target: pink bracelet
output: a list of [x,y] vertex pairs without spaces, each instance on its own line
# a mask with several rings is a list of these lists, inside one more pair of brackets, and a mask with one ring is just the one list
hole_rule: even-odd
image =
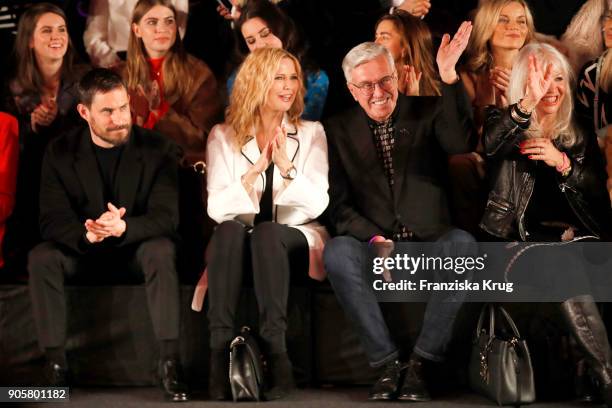
[[556,169],[557,171],[562,173],[567,170],[568,167],[570,167],[570,164],[569,159],[566,154],[567,153],[562,153],[562,158],[563,156],[562,163],[562,164],[558,166],[556,166]]

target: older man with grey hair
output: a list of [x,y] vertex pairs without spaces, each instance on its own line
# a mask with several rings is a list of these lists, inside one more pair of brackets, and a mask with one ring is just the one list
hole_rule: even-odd
[[342,65],[349,90],[359,105],[327,121],[325,127],[329,146],[330,178],[330,224],[338,236],[327,243],[324,255],[325,266],[331,283],[342,307],[356,327],[371,366],[384,368],[384,372],[370,391],[370,400],[389,400],[428,401],[430,397],[423,380],[421,368],[424,360],[442,361],[450,341],[453,324],[462,301],[448,301],[457,293],[449,293],[433,296],[428,303],[422,329],[407,363],[400,361],[400,350],[392,340],[374,293],[366,286],[361,272],[368,259],[363,243],[420,241],[474,243],[474,238],[466,232],[452,227],[444,189],[448,155],[469,152],[474,148],[470,106],[454,66],[466,47],[471,31],[471,23],[464,22],[451,41],[449,34],[444,36],[436,58],[442,83],[442,97],[414,97],[399,95],[397,74],[391,54],[383,47],[371,42],[358,45],[347,54]]

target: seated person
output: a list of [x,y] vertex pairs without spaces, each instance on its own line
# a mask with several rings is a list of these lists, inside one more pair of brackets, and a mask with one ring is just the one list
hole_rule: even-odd
[[6,222],[13,210],[15,203],[15,199],[17,172],[17,167],[19,155],[18,124],[16,118],[3,112],[0,112],[0,175],[3,175],[0,179],[0,269],[5,268],[4,239],[6,228]]
[[155,132],[132,126],[127,89],[120,76],[106,69],[96,69],[85,75],[79,84],[80,100],[77,110],[90,127],[62,135],[48,146],[42,166],[40,228],[44,241],[29,253],[28,270],[30,274],[29,286],[39,344],[44,349],[47,359],[46,374],[50,385],[65,385],[68,371],[64,346],[66,334],[66,311],[64,283],[67,278],[75,278],[94,283],[114,279],[145,281],[149,310],[160,349],[159,369],[166,397],[174,402],[188,400],[186,388],[182,381],[178,350],[179,320],[179,287],[175,264],[175,238],[178,218],[177,167],[177,149],[174,144]]
[[[610,203],[606,189],[606,175],[591,121],[574,114],[570,79],[572,75],[569,63],[559,51],[547,44],[531,44],[524,47],[518,56],[508,88],[508,99],[512,106],[503,109],[492,107],[488,108],[483,137],[488,163],[495,177],[491,181],[491,191],[481,227],[494,236],[509,240],[566,243],[579,240],[610,240],[612,232],[612,220],[610,216]],[[551,271],[552,276],[544,275],[543,288],[547,288],[551,279],[563,282],[578,282],[571,287],[574,294],[561,304],[561,310],[569,329],[594,373],[607,406],[612,406],[612,356],[605,326],[589,289],[584,258],[579,262],[573,262],[570,251],[556,250],[554,255],[563,259],[558,263],[569,267]],[[547,260],[547,250],[553,244],[542,247],[541,258]],[[538,273],[547,274],[546,268],[542,268]]]
[[428,303],[423,326],[408,363],[404,383],[399,383],[405,363],[400,360],[399,349],[392,339],[375,295],[367,286],[362,274],[367,258],[363,243],[374,242],[429,241],[443,243],[474,243],[470,233],[451,227],[445,190],[445,165],[447,155],[466,152],[474,147],[470,118],[459,114],[464,108],[457,105],[468,103],[455,66],[469,39],[471,24],[465,21],[451,42],[447,33],[443,38],[437,58],[442,87],[442,97],[412,97],[399,94],[395,62],[387,49],[375,43],[363,43],[353,48],[345,57],[342,65],[349,90],[359,106],[330,119],[324,124],[329,143],[330,181],[330,205],[328,209],[331,223],[339,235],[326,244],[324,255],[325,268],[338,300],[351,321],[355,324],[371,366],[384,368],[384,372],[370,391],[369,400],[391,400],[426,401],[430,399],[421,371],[424,360],[439,361],[443,359],[451,338],[453,323],[462,303],[460,295],[454,291],[433,296]]
[[78,102],[77,83],[87,67],[73,64],[74,51],[70,41],[66,17],[62,9],[50,3],[38,3],[27,8],[19,21],[14,47],[16,61],[14,74],[9,83],[5,111],[16,117],[19,124],[19,138],[20,154],[15,209],[8,222],[10,226],[6,238],[7,249],[15,254],[15,262],[24,267],[28,251],[41,241],[38,225],[39,203],[38,199],[42,159],[47,144],[59,134],[84,124],[75,109]]
[[[83,34],[85,49],[90,58],[92,65],[106,68],[118,65],[125,57],[128,47],[128,42],[130,34],[130,20],[137,0],[91,0],[85,30]],[[189,0],[170,0],[177,11],[177,23],[181,37],[185,36],[189,4]],[[118,55],[123,53],[123,59]]]
[[227,369],[228,346],[235,334],[236,312],[243,282],[253,282],[259,310],[261,335],[264,351],[268,353],[272,387],[265,396],[269,399],[281,398],[293,387],[292,366],[287,354],[285,338],[287,326],[287,305],[290,281],[306,282],[307,274],[319,280],[323,279],[322,255],[324,243],[328,237],[325,228],[316,221],[328,205],[327,148],[324,130],[320,123],[302,120],[304,86],[300,64],[293,55],[279,48],[265,48],[251,52],[239,70],[232,93],[225,123],[214,128],[208,141],[207,158],[208,213],[218,224],[208,249],[209,326],[211,337],[210,395],[212,399],[226,399],[230,396]]

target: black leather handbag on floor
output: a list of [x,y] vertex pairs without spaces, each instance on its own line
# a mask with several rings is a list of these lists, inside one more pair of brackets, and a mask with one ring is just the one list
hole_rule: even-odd
[[236,401],[261,401],[263,398],[264,386],[264,375],[262,355],[255,339],[250,332],[250,328],[245,326],[241,330],[240,334],[230,343],[229,377],[233,400]]
[[[535,402],[535,391],[533,371],[530,355],[526,342],[522,339],[514,322],[503,307],[491,304],[485,304],[481,311],[476,330],[469,366],[469,381],[472,388],[477,392],[487,397],[500,405],[511,405],[518,406]],[[504,325],[511,331],[506,335],[500,335],[500,324],[496,320],[496,314],[502,316]],[[483,326],[486,312],[488,316],[488,330]]]

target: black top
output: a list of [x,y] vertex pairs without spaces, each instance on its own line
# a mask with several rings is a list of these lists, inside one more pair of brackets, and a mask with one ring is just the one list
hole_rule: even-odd
[[530,240],[539,241],[559,241],[562,233],[567,227],[560,224],[570,225],[574,227],[579,231],[583,233],[588,231],[572,210],[566,197],[559,187],[557,172],[555,168],[549,166],[542,162],[537,162],[535,168],[534,174],[535,180],[533,192],[525,213],[527,226],[530,236]]
[[366,242],[374,235],[390,237],[403,225],[420,240],[435,241],[451,228],[446,196],[448,169],[446,165],[448,154],[457,154],[469,152],[474,148],[471,108],[460,80],[454,85],[442,85],[442,97],[412,97],[399,95],[397,102],[397,118],[394,124],[395,142],[392,154],[394,175],[394,182],[391,188],[377,151],[366,113],[358,106],[325,121],[329,152],[330,203],[328,209],[329,225],[337,235],[349,235]]
[[255,217],[254,224],[256,225],[262,222],[267,221],[273,221],[273,184],[274,164],[270,164],[265,172],[266,176],[266,182],[264,190],[261,197],[260,206],[260,211]]
[[[126,209],[124,219],[127,225],[127,230],[117,246],[127,246],[158,237],[176,238],[176,231],[178,223],[178,147],[166,137],[156,132],[133,126],[117,165],[113,192],[116,196],[115,205]],[[107,210],[103,195],[103,185],[94,150],[91,145],[90,129],[86,128],[57,137],[48,147],[42,165],[40,230],[44,240],[52,241],[78,253],[85,252],[80,244],[85,231],[84,222],[88,219],[96,219]]]
[[103,193],[104,201],[114,203],[117,205],[114,189],[116,173],[123,149],[124,145],[108,148],[104,148],[99,146],[92,142],[93,147],[103,185]]

